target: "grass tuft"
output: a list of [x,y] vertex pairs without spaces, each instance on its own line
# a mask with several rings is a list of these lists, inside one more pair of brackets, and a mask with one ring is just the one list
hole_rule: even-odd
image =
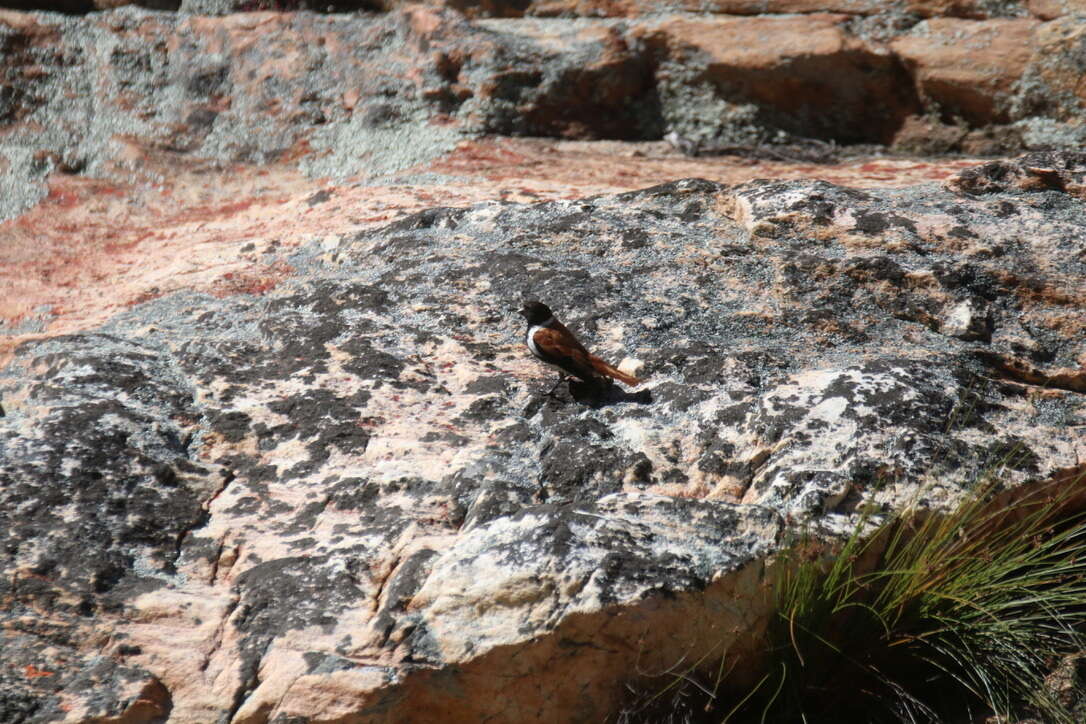
[[[995,481],[980,482],[972,494],[951,512],[940,514],[914,508],[880,518],[863,514],[849,538],[830,547],[800,533],[773,565],[776,616],[769,629],[769,653],[754,689],[729,689],[726,681],[693,691],[679,689],[664,697],[674,707],[667,720],[740,724],[751,722],[916,722],[974,722],[994,714],[1004,718],[1035,717],[1049,723],[1075,724],[1083,713],[1045,681],[1066,657],[1086,650],[1086,524],[1079,487],[1086,479],[1082,476],[1032,491],[1001,491]],[[662,721],[659,706],[625,721]],[[682,678],[695,679],[691,670]]]

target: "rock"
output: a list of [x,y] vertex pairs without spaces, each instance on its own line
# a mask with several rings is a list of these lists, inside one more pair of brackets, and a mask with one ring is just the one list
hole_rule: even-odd
[[[871,0],[711,0],[695,2],[664,3],[647,0],[518,0],[503,3],[496,0],[444,0],[443,4],[457,9],[469,17],[633,17],[677,11],[726,15],[741,15],[841,13],[862,17],[895,14],[924,18],[941,17],[984,19],[1032,15],[1045,20],[1083,12],[1082,0],[1006,0],[999,2],[984,0],[909,0],[897,5]],[[401,4],[392,1],[384,3],[385,7]]]
[[964,340],[984,340],[991,337],[991,322],[987,305],[972,298],[961,302],[947,312],[941,323],[941,333]]
[[[631,50],[619,31],[600,26],[587,33],[571,27],[530,40],[522,35],[469,25],[457,13],[414,7],[379,17],[270,13],[249,13],[218,18],[147,13],[131,7],[104,14],[80,24],[8,12],[0,16],[6,45],[14,49],[0,60],[0,74],[15,80],[0,97],[0,117],[14,122],[0,149],[10,160],[10,185],[30,188],[5,200],[9,216],[39,199],[26,177],[39,179],[56,170],[123,176],[128,168],[151,167],[156,150],[165,150],[177,159],[213,160],[219,164],[297,162],[314,175],[382,174],[403,169],[451,149],[463,134],[502,133],[588,137],[642,138],[657,132],[647,57]],[[255,31],[266,39],[256,47],[249,43]],[[101,58],[93,48],[111,48]]]
[[78,14],[87,13],[96,8],[91,0],[58,0],[54,2],[39,2],[35,0],[11,0],[3,7],[21,11],[27,11],[42,10],[61,13]]
[[1005,123],[1011,119],[1011,107],[1018,82],[1026,71],[1034,42],[1032,38],[1040,23],[1033,19],[996,19],[979,22],[934,17],[916,26],[908,33],[891,41],[890,46],[895,54],[901,58],[915,80],[917,92],[927,105],[936,104],[947,117],[958,116],[973,125]]
[[1008,161],[995,161],[966,170],[947,180],[946,184],[949,189],[963,193],[976,194],[999,193],[1013,189],[1027,191],[1057,190],[1079,198],[1086,198],[1086,153],[1066,153],[1036,152]]
[[1015,0],[995,3],[984,0],[906,0],[906,7],[908,11],[924,18],[943,17],[956,18],[987,19],[1001,17],[1021,17],[1027,13],[1026,3],[1021,0]]
[[908,153],[923,155],[945,154],[958,150],[968,133],[967,129],[961,126],[943,123],[938,119],[930,117],[910,116],[905,119],[895,134],[892,144],[895,149]]
[[[899,64],[885,49],[869,44],[848,31],[846,15],[815,14],[799,16],[744,18],[699,18],[677,17],[644,23],[639,30],[646,42],[668,54],[662,72],[664,89],[675,95],[690,92],[690,86],[708,88],[707,102],[752,109],[748,122],[770,130],[766,134],[776,128],[797,135],[853,142],[887,142],[906,117],[920,108]],[[689,124],[690,109],[669,112],[666,99],[664,111],[669,127],[681,130]],[[723,133],[699,119],[692,133]],[[717,124],[732,122],[724,112]]]
[[1086,4],[1081,0],[1027,0],[1027,7],[1033,15],[1045,20],[1049,20],[1068,15],[1081,14],[1086,13]]
[[1081,80],[1086,70],[1086,61],[1082,57],[1081,49],[1086,37],[1086,28],[1081,21],[1083,14],[1064,18],[1038,26],[1030,43],[1031,56],[1027,67],[1020,80],[1021,87],[1013,111],[1017,121],[1038,116],[1071,121],[1081,127],[1081,110],[1086,99],[1086,91]]
[[179,4],[173,8],[183,14],[202,15],[226,15],[239,12],[270,11],[282,12],[311,11],[322,13],[344,13],[380,11],[384,9],[384,3],[377,0],[204,0],[179,0]]
[[[60,176],[107,182],[161,185],[175,173],[288,166],[312,177],[381,179],[425,163],[486,134],[625,140],[679,139],[696,153],[743,153],[824,163],[835,158],[837,144],[897,144],[900,149],[1009,154],[1023,148],[1076,148],[1086,142],[1078,50],[1085,21],[1072,13],[1045,23],[1019,12],[1020,5],[977,3],[984,20],[940,17],[938,8],[923,22],[900,8],[884,12],[867,1],[838,0],[832,3],[721,3],[721,11],[744,13],[765,10],[782,14],[708,16],[670,12],[633,17],[469,20],[454,9],[410,5],[380,14],[358,14],[354,3],[330,6],[348,13],[279,12],[295,6],[209,17],[198,13],[264,9],[266,4],[194,3],[172,14],[127,6],[70,20],[53,14],[0,11],[0,201],[0,218],[11,218],[49,197]],[[638,16],[640,8],[609,4],[576,12]],[[937,124],[933,142],[924,146],[923,123]],[[480,14],[516,14],[509,7],[496,5]]]
[[[449,721],[601,721],[618,715],[627,685],[645,674],[727,653],[753,663],[770,613],[764,565],[793,525],[846,531],[855,510],[916,503],[943,510],[969,489],[979,471],[997,465],[1008,488],[1069,479],[1086,471],[1083,277],[1086,199],[1069,192],[1084,166],[1075,153],[1017,159],[1006,172],[978,172],[984,193],[965,183],[856,189],[816,180],[758,180],[729,185],[693,178],[624,193],[525,203],[495,201],[440,207],[328,237],[329,218],[360,213],[336,185],[263,211],[281,227],[282,247],[258,239],[262,264],[285,263],[274,279],[163,292],[67,335],[34,332],[0,372],[0,628],[7,666],[0,670],[0,713],[33,721],[92,719],[206,721],[418,721],[439,708]],[[601,356],[639,359],[646,384],[595,396],[567,386],[542,397],[554,378],[524,350],[516,304],[526,295],[546,299]],[[1015,183],[1032,168],[1050,169],[1063,185]]]

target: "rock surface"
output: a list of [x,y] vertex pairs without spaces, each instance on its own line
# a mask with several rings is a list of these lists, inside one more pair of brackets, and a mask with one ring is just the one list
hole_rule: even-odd
[[[766,565],[795,526],[843,531],[859,507],[950,506],[987,469],[1010,487],[1078,479],[1086,464],[1086,156],[1045,150],[1009,161],[846,157],[885,144],[902,151],[994,154],[1083,144],[1083,2],[954,0],[721,0],[673,5],[587,0],[459,1],[428,7],[391,2],[148,0],[160,13],[131,6],[79,17],[0,10],[0,376],[0,722],[376,722],[451,721],[606,721],[622,713],[629,691],[686,662],[757,662],[773,600]],[[574,384],[542,396],[554,379],[524,350],[517,308],[526,296],[544,298],[593,350],[647,379],[597,397]],[[61,0],[43,9],[76,14],[123,3]]]
[[[832,2],[742,2],[674,9],[623,3],[556,8],[464,6],[468,15],[577,14],[609,17],[468,19],[454,8],[407,5],[383,13],[243,12],[217,17],[195,14],[215,9],[198,5],[177,13],[125,7],[79,17],[0,10],[0,219],[15,216],[44,199],[50,174],[68,173],[121,183],[165,184],[175,165],[292,164],[311,177],[380,179],[448,152],[459,142],[490,134],[588,139],[659,140],[673,134],[681,148],[701,152],[779,144],[884,144],[909,152],[1013,153],[1023,149],[1074,148],[1085,143],[1082,41],[1086,17],[1075,3],[1041,3],[1043,11],[1017,3],[908,3],[888,9],[866,0]],[[246,10],[280,10],[288,7],[242,4]],[[155,156],[172,157],[164,169]]]
[[[230,243],[251,245],[249,275],[169,290],[62,334],[46,330],[19,345],[0,375],[0,649],[0,721],[419,721],[440,710],[448,721],[602,721],[623,709],[626,686],[685,661],[756,657],[771,602],[764,566],[787,528],[804,522],[840,529],[859,505],[949,505],[987,468],[997,467],[1007,487],[1072,478],[1086,461],[1086,157],[1048,152],[968,169],[939,184],[853,188],[813,179],[721,183],[693,178],[634,191],[538,201],[484,201],[424,209],[389,223],[350,226],[352,189],[333,187],[259,212],[294,224],[297,245],[235,234]],[[525,352],[515,309],[526,295],[544,298],[596,352],[646,376],[646,384],[594,397],[574,385],[542,397],[554,378]]]

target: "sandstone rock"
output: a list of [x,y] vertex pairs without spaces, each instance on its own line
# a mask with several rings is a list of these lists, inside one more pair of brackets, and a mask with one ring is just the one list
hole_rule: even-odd
[[[851,141],[888,142],[906,117],[919,107],[900,66],[884,48],[870,45],[848,32],[846,15],[813,14],[807,16],[743,18],[669,18],[656,22],[647,22],[638,28],[650,45],[661,48],[672,61],[663,70],[680,87],[670,91],[678,96],[691,87],[711,87],[711,96],[729,104],[753,108],[751,121],[767,129],[782,129],[794,134]],[[677,111],[668,119],[670,127],[682,129],[685,120]],[[706,123],[699,123],[699,133],[715,130]]]
[[[513,0],[509,2],[494,0],[444,0],[441,4],[458,9],[469,17],[634,17],[682,10],[687,12],[726,15],[802,14],[813,13],[845,13],[858,16],[872,16],[899,13],[926,18],[943,17],[986,19],[1001,17],[1021,17],[1030,14],[1047,20],[1082,11],[1081,0],[907,0],[899,5],[873,0],[688,0],[666,3],[653,0]],[[399,5],[395,0],[390,0],[384,7]]]
[[[1077,47],[1083,24],[1082,16],[1067,16],[1047,24],[1025,18],[977,21],[936,17],[912,28],[916,16],[898,13],[863,16],[864,8],[848,2],[832,5],[842,13],[708,17],[672,13],[637,19],[468,21],[454,10],[412,6],[378,15],[255,12],[218,17],[157,13],[130,6],[69,21],[54,15],[0,11],[0,115],[0,216],[13,217],[47,195],[46,178],[58,172],[120,182],[162,183],[172,165],[292,164],[311,176],[380,178],[447,153],[463,140],[491,133],[572,138],[659,139],[672,132],[700,147],[723,149],[818,139],[834,143],[890,143],[911,149],[909,118],[934,118],[967,132],[954,151],[988,153],[1027,147],[1075,147],[1086,141]],[[155,159],[173,154],[165,173]]]
[[1053,19],[1067,15],[1086,14],[1086,3],[1081,0],[1027,0],[1027,6],[1032,14],[1042,19],[1047,20]]
[[950,153],[960,149],[962,143],[968,134],[967,129],[961,126],[944,123],[937,118],[916,116],[908,116],[894,135],[892,146],[899,151],[921,155],[934,155]]
[[173,8],[183,14],[204,15],[226,15],[231,13],[268,11],[285,12],[312,11],[322,13],[343,13],[379,11],[385,9],[385,4],[377,0],[179,0],[178,4]]
[[[171,721],[417,721],[440,709],[449,721],[600,721],[616,714],[629,681],[721,653],[752,662],[769,610],[764,564],[788,526],[800,520],[841,529],[859,505],[950,505],[985,465],[1000,465],[1007,486],[1034,484],[1084,471],[1084,200],[1052,185],[990,187],[985,194],[932,185],[858,191],[821,181],[754,181],[732,186],[691,179],[628,193],[525,204],[498,202],[430,209],[386,225],[278,251],[291,265],[275,285],[167,293],[126,309],[96,328],[25,342],[0,375],[0,612],[6,665],[0,671],[0,709],[37,721],[151,717],[168,710]],[[565,387],[543,398],[552,376],[524,351],[514,308],[524,295],[543,297],[601,354],[643,360],[647,384],[592,399]],[[290,222],[317,225],[322,217],[351,213],[329,190]],[[955,335],[950,324],[964,304],[990,319],[990,335]],[[1086,170],[1077,155],[1048,155],[1044,164],[1076,179]]]
[[1034,152],[1013,160],[992,162],[968,169],[947,180],[946,185],[952,190],[973,194],[997,193],[1015,189],[1026,191],[1057,190],[1079,198],[1086,198],[1086,153],[1068,153]]
[[987,19],[999,17],[1019,17],[1027,14],[1026,5],[1028,1],[1016,0],[1005,2],[986,0],[906,0],[906,9],[910,12],[925,18],[941,17],[981,19]]
[[[564,15],[622,17],[657,14],[679,10],[694,13],[708,13],[728,15],[800,14],[813,13],[845,13],[863,15],[878,13],[884,5],[874,0],[709,0],[702,2],[687,0],[677,3],[663,3],[644,0],[627,0],[623,2],[604,0],[539,0],[522,2],[511,3],[505,12],[546,17]],[[480,6],[465,3],[465,11],[470,13]]]
[[32,189],[4,199],[9,216],[43,195],[27,182],[61,168],[121,178],[147,164],[151,150],[160,149],[194,159],[264,164],[293,159],[314,175],[382,174],[408,167],[451,149],[465,134],[494,133],[591,137],[641,138],[657,132],[647,58],[628,48],[620,32],[601,26],[587,31],[569,26],[530,42],[524,35],[472,26],[456,13],[415,8],[378,17],[253,13],[216,18],[151,14],[127,7],[75,25],[52,18],[8,13],[0,17],[6,44],[14,50],[0,58],[0,73],[9,80],[0,114],[14,122],[0,144],[0,164],[7,155],[12,189]]
[[957,116],[974,125],[1006,122],[1011,119],[1011,105],[1017,83],[1024,74],[1031,55],[1032,39],[1039,22],[1032,19],[1001,19],[976,22],[943,18],[934,18],[918,25],[907,34],[893,40],[890,45],[894,53],[902,59],[915,79],[917,92],[927,104],[936,104],[947,117]]
[[1039,25],[1030,41],[1031,57],[1021,79],[1014,109],[1015,120],[1042,115],[1046,117],[1071,121],[1080,126],[1086,105],[1086,63],[1081,50],[1086,38],[1086,28],[1082,14]]

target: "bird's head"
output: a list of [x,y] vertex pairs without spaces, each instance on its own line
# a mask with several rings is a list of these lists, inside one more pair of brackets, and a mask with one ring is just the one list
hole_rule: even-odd
[[533,326],[542,324],[554,316],[551,311],[545,304],[538,301],[527,301],[519,313],[527,320],[528,324]]

